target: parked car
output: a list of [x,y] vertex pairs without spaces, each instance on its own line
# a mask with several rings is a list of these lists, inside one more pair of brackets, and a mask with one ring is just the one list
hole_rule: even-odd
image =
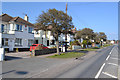
[[34,50],[38,47],[41,47],[43,49],[47,49],[48,47],[42,44],[32,44],[34,45],[30,46],[30,51]]

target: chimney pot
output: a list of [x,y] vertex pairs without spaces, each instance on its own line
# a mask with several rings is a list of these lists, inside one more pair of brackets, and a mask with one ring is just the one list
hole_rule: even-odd
[[25,14],[24,20],[29,21],[29,16],[28,18],[27,14]]

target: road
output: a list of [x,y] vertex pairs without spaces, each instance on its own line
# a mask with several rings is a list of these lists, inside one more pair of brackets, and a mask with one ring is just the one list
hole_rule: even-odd
[[97,51],[92,51],[88,53],[87,54],[87,55],[76,60],[77,59],[54,59],[44,58],[36,57],[25,59],[16,60],[8,61],[3,62],[2,67],[3,65],[3,78],[112,78],[117,79],[118,77],[118,49],[117,45],[113,45],[115,46],[110,46],[106,48],[101,49]]

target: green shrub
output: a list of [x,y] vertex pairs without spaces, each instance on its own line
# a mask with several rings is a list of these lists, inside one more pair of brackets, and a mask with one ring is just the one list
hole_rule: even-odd
[[96,44],[99,44],[99,42],[96,42]]
[[77,40],[72,42],[69,44],[74,45],[79,45],[80,47],[81,43],[80,45],[79,40],[78,42]]
[[99,47],[93,47],[93,49],[99,49]]
[[56,56],[58,56],[58,54],[53,55]]
[[87,40],[83,40],[82,44],[87,45]]
[[89,41],[88,44],[89,45],[91,45],[93,43]]

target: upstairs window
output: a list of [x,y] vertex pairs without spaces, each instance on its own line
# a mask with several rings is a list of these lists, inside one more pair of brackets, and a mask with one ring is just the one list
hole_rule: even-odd
[[5,25],[1,24],[1,32],[4,32],[4,26]]
[[22,31],[22,25],[20,25],[20,31]]
[[29,27],[28,32],[31,33],[32,33],[33,29],[32,27]]
[[20,25],[16,24],[16,31],[22,31],[22,25]]

